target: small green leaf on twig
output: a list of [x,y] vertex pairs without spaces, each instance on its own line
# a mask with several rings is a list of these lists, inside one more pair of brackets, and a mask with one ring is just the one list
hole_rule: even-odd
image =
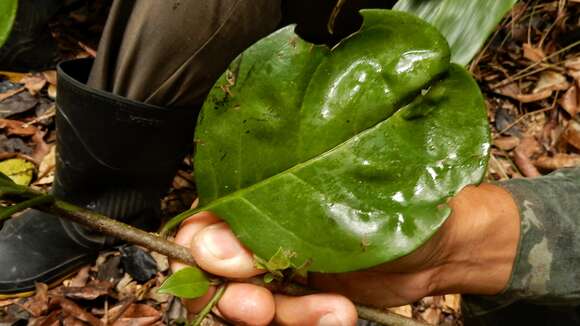
[[168,294],[187,299],[194,299],[202,296],[208,291],[210,283],[209,279],[206,276],[201,270],[195,267],[186,267],[171,275],[161,286],[158,291],[159,293]]
[[268,260],[266,260],[254,255],[254,259],[256,268],[266,270],[270,272],[265,275],[264,281],[269,284],[274,278],[279,280],[283,279],[283,271],[292,268],[297,267],[292,264],[291,260],[294,256],[296,254],[288,250],[284,250],[283,248],[279,248],[277,252]]
[[275,277],[272,273],[265,273],[263,277],[263,281],[267,284],[268,284],[274,281]]

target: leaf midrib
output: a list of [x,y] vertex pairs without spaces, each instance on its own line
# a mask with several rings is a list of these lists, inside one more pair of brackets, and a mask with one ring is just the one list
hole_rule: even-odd
[[[259,188],[273,179],[289,173],[292,174],[296,171],[315,162],[333,154],[334,152],[339,150],[350,142],[367,134],[378,128],[383,124],[387,123],[393,119],[399,117],[407,106],[409,104],[416,98],[421,95],[421,89],[417,93],[418,95],[409,100],[403,105],[393,114],[385,119],[363,130],[328,150],[303,162],[298,163],[289,168],[244,188],[241,188],[233,192],[210,202],[199,210],[211,210],[211,206],[216,206],[233,198],[243,198],[248,201],[250,201],[243,197],[245,193],[248,193]],[[442,79],[438,78],[434,78],[431,83],[423,88],[431,86],[436,83],[441,81]]]

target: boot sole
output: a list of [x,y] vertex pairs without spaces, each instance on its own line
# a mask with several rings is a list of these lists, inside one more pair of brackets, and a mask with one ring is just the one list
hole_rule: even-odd
[[[31,290],[29,291],[18,292],[10,293],[0,293],[0,300],[12,299],[19,298],[24,298],[32,296],[36,293],[36,290]],[[47,284],[48,288],[51,289],[56,287],[60,285],[67,279],[76,274],[81,267],[77,268],[79,269],[73,271],[57,280],[53,281],[52,282]]]

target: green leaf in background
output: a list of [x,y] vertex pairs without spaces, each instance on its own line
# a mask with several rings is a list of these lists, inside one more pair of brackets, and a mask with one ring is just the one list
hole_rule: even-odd
[[1,0],[0,3],[0,48],[4,44],[10,33],[17,11],[18,0]]
[[208,279],[202,271],[195,267],[185,267],[168,277],[164,282],[158,291],[160,293],[173,295],[181,298],[194,299],[202,296],[208,291],[210,283]]
[[15,159],[10,159],[0,162],[0,172],[11,179],[15,183],[22,186],[28,186],[32,180],[35,170],[35,165],[32,163],[23,159],[17,158],[13,158]]
[[21,186],[15,183],[11,178],[4,174],[5,173],[0,172],[0,199],[7,195],[23,195],[28,197],[33,195],[27,187]]
[[394,7],[394,9],[414,14],[433,24],[447,39],[450,45],[452,54],[452,62],[464,65],[468,64],[478,52],[499,23],[506,14],[518,0],[399,0]]
[[483,98],[476,83],[463,68],[449,63],[449,50],[444,38],[436,29],[413,15],[387,10],[365,10],[363,28],[332,49],[311,44],[299,38],[289,26],[263,39],[243,53],[217,82],[203,107],[196,131],[195,170],[201,209],[212,211],[226,220],[239,239],[265,262],[283,251],[292,266],[305,266],[309,271],[342,272],[365,268],[395,259],[409,253],[429,239],[451,213],[445,202],[466,185],[480,182],[485,172],[490,140]]

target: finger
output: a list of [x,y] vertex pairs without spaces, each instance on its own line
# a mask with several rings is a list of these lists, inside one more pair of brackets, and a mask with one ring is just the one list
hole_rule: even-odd
[[200,297],[195,299],[182,299],[182,301],[186,308],[189,313],[194,314],[200,312],[207,304],[211,299],[217,290],[215,286],[210,286],[207,292],[207,293]]
[[[221,220],[214,214],[210,212],[202,212],[192,216],[188,218],[182,222],[174,240],[176,243],[187,248],[191,248],[191,244],[194,237],[197,233],[206,227],[213,224],[219,223]],[[182,263],[175,261],[171,261],[171,268],[174,273],[175,272],[180,269],[184,268],[186,265]]]
[[206,226],[195,235],[191,244],[191,251],[195,260],[202,269],[214,274],[230,278],[248,278],[263,273],[263,270],[258,270],[255,266],[252,253],[243,246],[225,223],[219,223]]
[[268,325],[273,320],[275,312],[275,303],[273,295],[267,289],[255,285],[240,283],[230,283],[217,305],[219,315],[235,324],[252,325]]
[[[227,287],[222,297],[214,309],[214,313],[217,313],[221,317],[236,324],[253,325],[267,325],[273,320],[275,311],[275,303],[272,294],[266,289],[255,285],[240,283],[230,283]],[[183,301],[187,310],[191,313],[199,313],[215,294],[216,288],[212,287],[203,297],[196,299]]]
[[275,320],[277,324],[285,326],[313,325],[320,326],[352,326],[356,324],[357,320],[357,314],[354,304],[343,296],[336,294],[315,294],[301,297],[294,297],[279,295],[275,295],[276,309]]

